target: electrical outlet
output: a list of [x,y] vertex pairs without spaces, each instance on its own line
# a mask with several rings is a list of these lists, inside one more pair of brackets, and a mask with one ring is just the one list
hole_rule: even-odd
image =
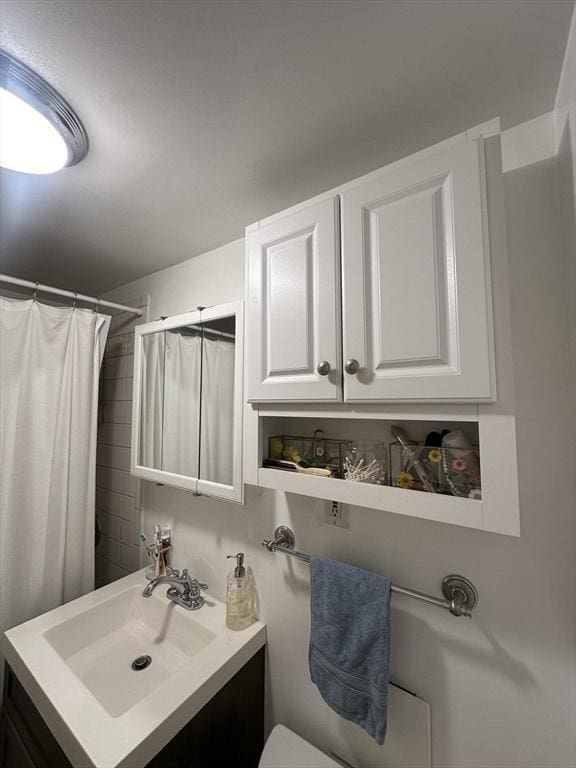
[[325,514],[325,522],[328,524],[344,528],[349,528],[349,522],[348,505],[335,501],[329,501],[327,504]]

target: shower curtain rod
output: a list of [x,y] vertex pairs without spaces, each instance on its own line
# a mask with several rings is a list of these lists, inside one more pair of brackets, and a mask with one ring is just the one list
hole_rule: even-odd
[[95,304],[99,307],[105,307],[119,310],[140,316],[143,316],[143,311],[137,308],[132,307],[120,304],[74,292],[19,278],[0,273],[0,282],[3,282],[21,287],[30,288],[44,293],[48,293],[70,298],[87,303]]
[[179,328],[173,328],[169,330],[169,332],[180,333],[184,336],[184,331],[188,330],[192,330],[198,333],[209,334],[215,335],[233,341],[236,339],[235,335],[233,334],[215,329],[202,327],[197,325],[190,325],[188,326],[183,326]]

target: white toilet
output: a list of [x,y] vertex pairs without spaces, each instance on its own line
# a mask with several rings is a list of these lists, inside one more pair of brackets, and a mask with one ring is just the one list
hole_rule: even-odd
[[267,740],[259,762],[259,768],[342,768],[341,764],[332,759],[283,725],[276,725],[270,734]]

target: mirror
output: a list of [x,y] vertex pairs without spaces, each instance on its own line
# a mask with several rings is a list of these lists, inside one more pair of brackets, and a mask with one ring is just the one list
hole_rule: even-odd
[[140,477],[234,500],[241,500],[241,359],[242,326],[241,303],[235,303],[162,320],[136,327],[135,352],[136,397],[133,407],[132,472]]

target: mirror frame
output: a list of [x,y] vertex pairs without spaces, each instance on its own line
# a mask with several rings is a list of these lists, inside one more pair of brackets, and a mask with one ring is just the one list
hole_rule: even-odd
[[[198,495],[205,495],[239,503],[243,502],[242,455],[243,397],[243,342],[244,338],[243,301],[236,301],[169,317],[137,326],[135,330],[131,452],[130,459],[130,473],[142,479],[191,491]],[[148,467],[137,463],[140,437],[141,377],[142,348],[144,336],[188,325],[201,323],[234,315],[236,327],[235,331],[234,406],[233,443],[233,485],[228,485]]]

